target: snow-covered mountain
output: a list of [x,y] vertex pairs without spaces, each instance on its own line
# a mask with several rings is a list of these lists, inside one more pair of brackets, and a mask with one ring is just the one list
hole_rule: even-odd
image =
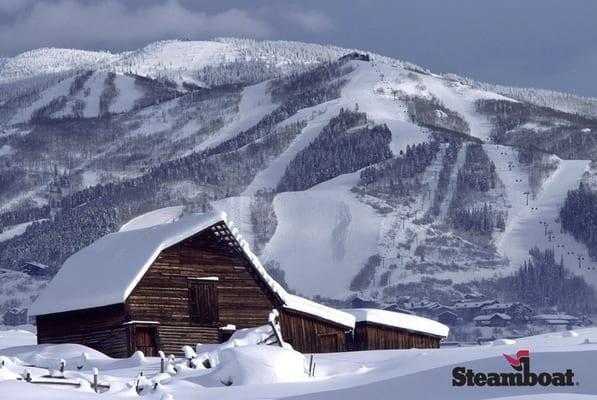
[[[43,262],[55,271],[70,254],[135,217],[133,224],[164,222],[181,214],[217,208],[227,211],[273,273],[297,293],[343,301],[358,296],[389,304],[409,295],[411,299],[454,300],[471,293],[508,297],[517,293],[503,292],[505,283],[529,257],[529,249],[553,250],[553,263],[562,262],[571,275],[562,284],[580,285],[574,275],[596,286],[597,274],[592,259],[597,249],[575,221],[562,221],[559,213],[569,194],[583,182],[588,189],[596,187],[592,160],[597,159],[595,99],[585,99],[554,92],[493,86],[450,75],[437,75],[415,65],[364,52],[305,43],[220,39],[203,42],[173,41],[153,43],[140,50],[117,54],[59,49],[39,49],[0,61],[0,267],[15,271],[25,261]],[[26,275],[10,271],[11,287],[22,283],[33,297],[40,286]],[[0,309],[27,304],[29,299],[2,292]]]

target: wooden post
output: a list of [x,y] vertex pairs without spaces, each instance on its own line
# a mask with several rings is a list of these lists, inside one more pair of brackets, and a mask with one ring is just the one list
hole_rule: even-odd
[[164,352],[160,350],[158,353],[160,358],[160,373],[164,373],[166,370],[166,359],[165,354]]
[[313,365],[313,356],[311,353],[310,358],[308,374],[310,378],[311,377],[311,373]]
[[98,391],[98,375],[99,373],[98,368],[93,367],[93,383],[92,387],[95,392],[97,393]]
[[269,319],[269,324],[272,328],[275,335],[278,343],[280,347],[283,347],[283,340],[281,332],[280,333],[278,322],[279,324],[279,315],[278,311],[274,309],[270,314]]
[[61,359],[59,363],[59,371],[61,376],[64,377],[65,364],[66,364],[64,359]]
[[25,379],[27,382],[31,382],[31,374],[29,369],[25,369]]

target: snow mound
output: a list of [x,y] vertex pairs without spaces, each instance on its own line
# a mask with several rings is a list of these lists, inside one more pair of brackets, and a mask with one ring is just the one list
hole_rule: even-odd
[[23,346],[32,345],[36,344],[36,335],[31,332],[23,330],[10,330],[6,331],[0,331],[0,349],[19,346]]
[[493,346],[499,346],[508,345],[512,345],[517,343],[516,340],[510,339],[497,339],[499,340],[492,341],[491,344]]
[[562,337],[577,337],[579,336],[578,333],[573,330],[570,330],[562,332]]
[[100,352],[83,345],[75,344],[44,344],[39,345],[16,347],[4,350],[1,354],[9,356],[14,356],[27,363],[39,367],[52,369],[57,367],[62,359],[65,361],[67,366],[86,365],[89,359],[100,360],[109,360],[111,358]]
[[213,372],[207,375],[194,379],[195,382],[206,386],[229,386],[279,383],[284,382],[300,382],[308,379],[305,367],[306,361],[304,356],[300,353],[290,349],[273,346],[245,346],[241,347],[231,347],[220,352],[220,363]]

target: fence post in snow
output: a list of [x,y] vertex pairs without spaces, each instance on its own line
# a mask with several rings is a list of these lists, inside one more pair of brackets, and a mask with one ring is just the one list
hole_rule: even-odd
[[59,368],[60,376],[63,377],[64,377],[65,364],[66,364],[65,360],[63,359],[61,359],[59,363]]
[[159,351],[158,353],[160,358],[160,373],[164,373],[166,370],[166,357],[164,352],[163,351]]
[[311,353],[310,358],[308,373],[308,376],[311,377],[311,373],[313,365],[313,356]]
[[93,382],[92,387],[95,393],[96,392],[97,394],[98,390],[98,375],[99,373],[98,368],[93,367]]
[[31,374],[29,369],[25,369],[25,379],[27,382],[31,382]]

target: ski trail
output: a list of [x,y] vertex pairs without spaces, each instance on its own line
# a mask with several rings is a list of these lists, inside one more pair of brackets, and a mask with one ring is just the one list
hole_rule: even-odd
[[[521,207],[517,215],[513,217],[499,241],[497,246],[499,253],[508,258],[512,269],[518,268],[529,256],[528,250],[536,245],[540,249],[554,249],[556,261],[563,257],[565,266],[576,274],[584,276],[587,282],[597,286],[597,269],[593,270],[597,263],[591,261],[586,246],[578,242],[570,235],[563,232],[559,220],[559,211],[568,191],[577,188],[590,161],[580,160],[561,160],[558,169],[544,182],[543,187],[535,199],[529,199],[529,205]],[[579,256],[581,258],[579,267]]]
[[465,160],[466,154],[466,150],[469,144],[463,144],[458,153],[456,161],[452,169],[450,176],[450,180],[448,186],[446,197],[440,206],[439,221],[442,222],[446,221],[450,205],[454,196],[457,181],[458,171],[463,167]]

